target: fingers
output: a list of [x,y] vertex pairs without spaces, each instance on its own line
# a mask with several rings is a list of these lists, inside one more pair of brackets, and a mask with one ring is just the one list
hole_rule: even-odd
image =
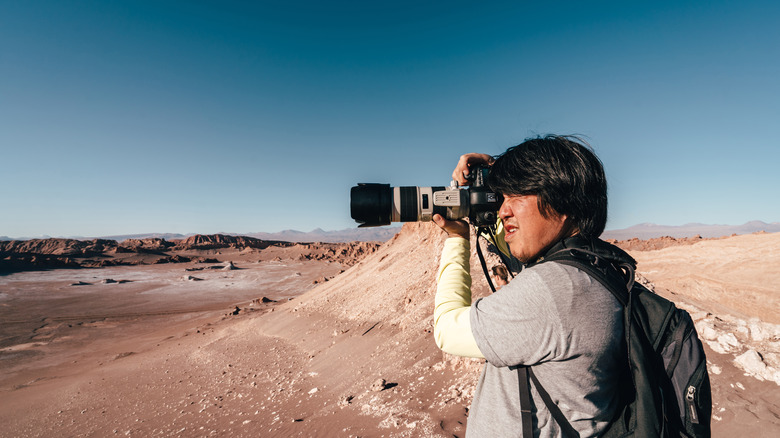
[[462,237],[469,240],[469,233],[470,231],[468,223],[462,220],[449,220],[438,214],[435,214],[432,218],[434,223],[448,233],[448,237]]
[[458,182],[459,185],[466,185],[470,181],[466,178],[470,173],[470,168],[479,165],[485,165],[487,166],[492,165],[493,159],[490,155],[477,153],[469,153],[461,156],[452,175],[452,179]]
[[459,185],[464,185],[468,183],[466,177],[469,173],[468,154],[461,156],[453,172],[452,176],[452,180],[457,181]]
[[451,221],[443,217],[442,215],[438,214],[434,214],[432,218],[433,222],[438,226],[445,230],[445,232],[448,227],[451,227],[454,221]]

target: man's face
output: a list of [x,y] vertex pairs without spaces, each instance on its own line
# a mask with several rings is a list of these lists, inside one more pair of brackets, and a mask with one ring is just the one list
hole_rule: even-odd
[[504,195],[504,201],[498,213],[505,229],[505,240],[509,247],[512,255],[524,263],[535,260],[547,249],[559,240],[572,234],[572,229],[566,215],[551,214],[547,219],[542,215],[538,207],[538,197],[534,195]]

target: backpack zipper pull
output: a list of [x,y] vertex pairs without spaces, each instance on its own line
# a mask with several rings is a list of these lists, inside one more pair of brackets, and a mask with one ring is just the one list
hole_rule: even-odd
[[695,399],[696,387],[692,386],[688,386],[686,396],[686,403],[688,407],[690,414],[690,418],[692,423],[697,424],[699,423],[698,416],[695,404]]

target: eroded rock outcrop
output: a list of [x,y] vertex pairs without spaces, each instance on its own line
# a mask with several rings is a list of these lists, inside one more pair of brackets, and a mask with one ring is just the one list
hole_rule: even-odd
[[233,248],[241,249],[246,248],[264,249],[272,245],[281,246],[291,246],[294,244],[287,242],[274,242],[243,236],[234,236],[218,234],[210,235],[203,235],[197,234],[180,241],[175,245],[174,249],[179,250],[206,249]]
[[[204,262],[219,263],[208,251],[219,250],[236,250],[246,254],[258,254],[262,257],[263,251],[272,250],[274,255],[264,259],[320,260],[338,262],[348,267],[375,251],[381,245],[373,242],[330,243],[299,243],[268,241],[250,237],[215,234],[211,235],[195,235],[183,240],[172,242],[161,238],[127,239],[120,243],[104,239],[83,240],[54,238],[23,241],[0,241],[0,272],[16,272],[20,271],[65,268],[95,268],[122,265]],[[198,253],[205,250],[205,254]]]
[[704,240],[714,240],[719,238],[703,238],[700,234],[692,237],[676,238],[668,236],[643,240],[636,238],[625,240],[621,240],[607,239],[606,241],[615,245],[627,251],[646,251],[662,249],[667,247],[683,245],[692,245],[700,242]]
[[120,243],[120,248],[131,251],[138,252],[146,250],[147,251],[166,251],[174,246],[174,243],[161,238],[147,238],[143,239],[126,239]]
[[113,250],[117,247],[117,242],[113,240],[100,239],[86,240],[82,240],[55,238],[47,239],[34,239],[22,241],[17,240],[0,242],[0,252],[14,253],[19,254],[39,254],[65,256],[89,256],[101,254],[108,251]]

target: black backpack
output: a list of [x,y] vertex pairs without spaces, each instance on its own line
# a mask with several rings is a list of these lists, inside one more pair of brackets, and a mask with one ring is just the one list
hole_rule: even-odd
[[[621,404],[617,414],[602,436],[609,437],[709,437],[712,405],[710,384],[704,352],[690,315],[667,300],[634,281],[635,260],[621,249],[597,239],[589,240],[576,236],[558,243],[539,263],[552,261],[574,266],[586,272],[605,286],[625,307],[625,339],[628,358],[624,379],[632,384],[622,385]],[[541,395],[547,407],[563,431],[564,437],[579,436],[533,374],[531,367],[519,367],[521,403],[523,407],[524,437],[532,437],[531,422],[529,377]]]

